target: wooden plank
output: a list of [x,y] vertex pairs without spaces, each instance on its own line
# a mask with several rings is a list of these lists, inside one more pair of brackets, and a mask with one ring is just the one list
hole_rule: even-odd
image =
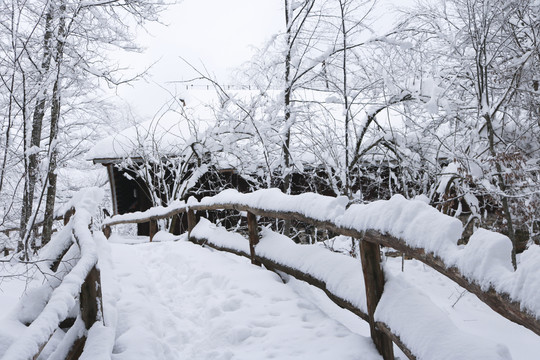
[[391,338],[377,328],[375,323],[374,314],[378,303],[382,295],[384,288],[384,274],[380,262],[380,245],[362,240],[360,242],[360,253],[365,284],[367,305],[371,337],[376,347],[385,360],[394,360],[393,345]]
[[[175,215],[178,215],[186,212],[186,208],[183,207],[171,209],[164,213],[159,215],[150,215],[139,218],[124,219],[114,220],[114,217],[109,220],[103,222],[105,223],[103,224],[111,226],[122,224],[143,223],[148,222],[152,220],[157,220],[169,218]],[[141,215],[138,213],[130,213],[131,218],[133,214],[137,215]],[[122,214],[117,216],[122,217]],[[144,215],[144,211],[142,214]]]
[[416,356],[407,347],[402,341],[400,337],[392,333],[389,327],[384,323],[380,322],[376,322],[375,324],[378,329],[386,334],[403,352],[408,358],[410,360],[417,360]]
[[107,238],[105,239],[109,239],[112,233],[112,230],[110,226],[108,225],[104,225],[102,229],[103,232],[105,237]]
[[259,242],[259,238],[258,225],[256,215],[250,212],[247,212],[248,231],[249,235],[249,243],[251,259],[252,264],[260,266],[261,264],[256,258],[255,247]]
[[118,208],[116,190],[116,184],[114,174],[114,164],[108,164],[104,166],[106,166],[108,175],[111,192],[111,197],[113,209],[113,215],[119,214],[118,213]]
[[75,341],[67,355],[65,360],[75,360],[79,359],[83,352],[86,341],[86,336],[82,336],[75,340]]

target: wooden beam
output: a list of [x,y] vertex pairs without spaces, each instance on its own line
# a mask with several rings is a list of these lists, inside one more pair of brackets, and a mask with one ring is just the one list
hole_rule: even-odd
[[151,220],[157,220],[169,218],[175,215],[178,215],[182,213],[186,212],[186,208],[182,207],[180,208],[175,208],[168,211],[160,215],[142,216],[140,218],[136,218],[137,212],[133,213],[129,213],[128,219],[122,219],[123,216],[128,214],[118,215],[119,219],[113,219],[116,217],[113,217],[109,220],[104,221],[104,225],[112,226],[117,225],[124,224],[143,223],[148,222]]
[[85,344],[86,344],[86,336],[82,336],[76,339],[68,353],[65,360],[78,360],[81,356],[83,352]]
[[106,166],[109,179],[109,181],[111,192],[111,197],[113,209],[113,215],[119,214],[118,213],[118,208],[116,192],[116,184],[114,176],[114,164],[110,163],[106,165],[104,166]]
[[378,329],[387,335],[403,352],[408,358],[410,360],[417,360],[416,356],[412,353],[402,341],[400,337],[392,333],[392,332],[388,326],[384,323],[380,322],[376,322],[375,325],[377,329]]
[[247,218],[249,238],[249,243],[251,259],[252,264],[260,266],[261,264],[256,258],[255,247],[259,242],[259,238],[258,225],[256,215],[250,212],[247,212]]
[[380,331],[376,326],[374,316],[376,308],[382,296],[384,288],[384,274],[380,262],[380,246],[375,243],[371,243],[361,240],[360,243],[360,252],[366,295],[368,313],[371,337],[376,347],[385,360],[394,360],[393,347],[392,341],[385,333]]
[[72,207],[66,211],[63,217],[63,222],[65,227],[69,222],[71,218],[75,213],[75,209],[76,208]]

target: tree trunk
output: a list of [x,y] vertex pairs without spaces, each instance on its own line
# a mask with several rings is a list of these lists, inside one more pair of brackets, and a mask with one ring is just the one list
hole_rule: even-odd
[[66,33],[65,19],[64,15],[66,8],[65,4],[61,3],[59,10],[59,24],[58,29],[55,59],[56,63],[56,76],[53,88],[52,98],[50,131],[49,142],[49,158],[48,181],[44,219],[42,245],[44,245],[50,241],[52,233],[52,228],[54,217],[54,209],[56,197],[57,181],[57,175],[56,175],[58,155],[58,147],[57,145],[58,131],[61,109],[61,91],[60,87],[61,73],[61,66],[63,58],[64,40]]
[[[291,102],[292,85],[290,81],[291,57],[292,46],[291,39],[291,29],[289,7],[289,1],[285,0],[285,18],[286,28],[287,50],[285,61],[285,84],[286,88],[284,94],[284,113],[285,137],[282,144],[284,173],[283,186],[282,191],[286,194],[290,194],[291,179],[292,175],[290,169],[290,137],[291,133],[290,128],[291,108],[290,110]],[[283,233],[286,236],[290,236],[291,224],[290,220],[284,220]]]
[[345,162],[344,166],[345,172],[345,195],[351,198],[352,194],[350,181],[349,160],[349,125],[350,117],[347,78],[347,45],[348,41],[347,36],[347,32],[345,20],[346,5],[344,1],[340,0],[341,23],[342,41],[343,50],[342,63],[343,89],[344,109],[345,117],[344,121],[345,127]]
[[42,127],[45,110],[47,91],[47,79],[50,67],[51,59],[51,42],[54,30],[52,25],[53,15],[53,9],[51,4],[47,12],[45,20],[45,31],[43,41],[43,56],[41,66],[40,82],[39,86],[41,86],[40,92],[37,98],[32,120],[32,129],[30,143],[30,149],[26,148],[25,155],[28,159],[26,166],[26,171],[20,226],[20,239],[18,247],[18,251],[22,250],[24,243],[29,231],[28,226],[28,222],[31,216],[33,209],[35,186],[38,177],[39,159],[38,154],[36,150],[40,147],[41,139]]

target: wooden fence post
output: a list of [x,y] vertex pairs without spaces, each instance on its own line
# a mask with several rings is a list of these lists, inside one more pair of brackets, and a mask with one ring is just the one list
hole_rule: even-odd
[[71,218],[75,213],[75,208],[73,207],[72,206],[69,210],[68,209],[64,215],[64,226],[66,226]]
[[366,293],[367,305],[371,337],[376,347],[385,360],[394,360],[392,340],[384,333],[376,328],[375,323],[374,314],[378,303],[382,295],[384,288],[384,274],[380,262],[380,246],[375,243],[371,243],[361,239],[360,244],[360,252]]
[[155,220],[150,220],[149,223],[149,236],[150,240],[148,241],[152,242],[153,238],[157,231],[157,221]]
[[[97,321],[104,320],[101,317],[103,313],[102,302],[103,304],[101,288],[100,272],[95,265],[89,272],[84,282],[81,287],[80,298],[80,314],[86,329],[89,330]],[[79,359],[83,351],[86,340],[86,336],[82,335],[80,338],[76,339],[67,355],[66,360],[72,360]]]
[[188,240],[191,240],[191,233],[195,226],[196,226],[197,222],[195,214],[195,211],[191,209],[188,209],[187,213],[188,229]]
[[258,244],[259,240],[258,225],[256,215],[248,211],[247,214],[247,218],[249,238],[249,244],[251,260],[252,264],[260,266],[262,264],[256,260],[255,247]]
[[109,239],[112,233],[112,230],[110,226],[109,225],[105,225],[102,230],[104,235],[107,238],[105,239]]
[[98,315],[103,314],[102,303],[102,297],[100,272],[95,265],[89,272],[84,282],[81,287],[80,299],[81,317],[87,330],[97,321],[100,320]]
[[[108,225],[104,225],[106,226],[102,226],[102,231],[107,240],[108,239],[109,239],[112,233],[112,230],[110,226]],[[104,220],[105,218],[109,218],[111,217],[109,212],[106,208],[102,209]]]

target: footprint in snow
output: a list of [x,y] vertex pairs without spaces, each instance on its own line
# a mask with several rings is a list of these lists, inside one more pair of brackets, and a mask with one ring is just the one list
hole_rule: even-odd
[[241,308],[242,304],[242,300],[235,298],[231,299],[229,299],[223,302],[221,306],[222,310],[228,312],[236,311],[237,310]]
[[248,328],[237,328],[231,330],[227,337],[228,341],[232,344],[236,345],[242,343],[252,335],[252,330]]

